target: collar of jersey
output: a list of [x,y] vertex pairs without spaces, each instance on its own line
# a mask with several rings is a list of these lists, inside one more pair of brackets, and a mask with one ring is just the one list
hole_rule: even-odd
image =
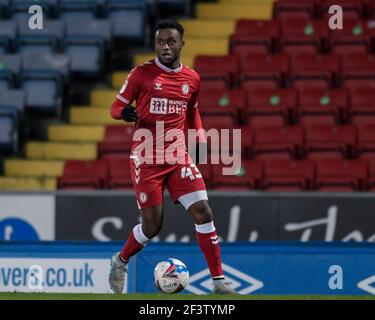
[[155,64],[160,68],[168,72],[180,72],[182,69],[183,66],[180,62],[180,66],[179,67],[175,69],[171,69],[167,67],[162,64],[161,63],[158,59],[157,57],[155,60]]

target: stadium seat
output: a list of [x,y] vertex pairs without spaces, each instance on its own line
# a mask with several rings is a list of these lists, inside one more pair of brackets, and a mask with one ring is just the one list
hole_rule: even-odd
[[355,156],[355,149],[357,138],[356,126],[348,125],[327,126],[319,125],[319,126],[306,127],[305,155],[310,159],[333,158],[338,159],[347,158],[351,158]]
[[374,102],[375,97],[375,93],[374,89],[366,88],[360,88],[356,89],[350,90],[350,97],[351,101],[350,108],[350,112],[351,116],[360,115],[375,116],[375,106]]
[[258,160],[244,160],[241,167],[237,169],[233,168],[232,173],[228,175],[224,175],[223,169],[224,165],[213,165],[212,188],[219,190],[253,190],[258,188],[262,179],[263,175],[263,165],[262,161]]
[[369,175],[368,190],[371,191],[375,191],[375,159],[371,159],[370,161],[369,159]]
[[16,121],[16,119],[10,114],[6,115],[5,113],[4,115],[4,110],[0,109],[0,150],[5,150],[9,151],[14,152],[17,150],[18,142],[18,132],[17,134],[18,127]]
[[326,48],[329,32],[326,22],[318,20],[317,21],[309,19],[286,19],[281,25],[281,37],[278,44],[281,51],[290,55],[294,55],[302,52],[303,53],[318,54],[323,52]]
[[69,118],[71,124],[80,125],[119,125],[119,120],[116,120],[111,117],[108,111],[108,109],[104,108],[93,107],[81,106],[71,106],[70,111]]
[[95,89],[90,92],[90,102],[93,107],[103,108],[108,109],[116,98],[118,92],[117,90],[109,89]]
[[11,84],[7,81],[5,80],[1,80],[0,78],[0,91],[3,91],[11,89],[10,85],[11,87]]
[[293,87],[297,89],[306,88],[314,88],[323,89],[332,87],[338,82],[336,78],[340,71],[340,63],[339,56],[331,54],[329,55],[303,54],[292,56],[291,63],[291,79]]
[[[59,84],[57,82],[49,80],[43,80],[32,79],[28,80],[23,80],[23,88],[25,91],[27,96],[26,103],[27,108],[30,110],[32,109],[40,111],[47,116],[49,114],[54,115],[60,115],[62,106],[61,93],[61,88],[59,88]],[[40,92],[44,92],[41,96]]]
[[299,109],[298,111],[299,117],[310,116],[328,116],[332,118],[334,123],[338,123],[347,121],[348,117],[349,103],[349,95],[348,91],[342,88],[338,89],[330,89],[330,90],[310,88],[303,88],[298,91]]
[[367,187],[368,169],[368,165],[367,161],[362,159],[352,160],[330,159],[322,159],[317,161],[317,167],[316,188],[320,191],[358,191],[363,190]]
[[304,134],[303,128],[300,126],[290,126],[288,127],[261,127],[255,129],[255,138],[253,150],[254,154],[257,159],[281,158],[284,159],[296,159],[300,157],[302,153]]
[[7,20],[1,21],[0,19],[0,52],[3,53],[10,52],[14,47],[15,46],[14,41],[16,39],[17,25],[16,21],[14,20]]
[[219,116],[212,115],[211,116],[202,118],[202,120],[203,128],[208,131],[208,130],[212,128],[219,129],[231,129],[237,126],[236,122],[235,124],[231,117],[222,116],[218,115]]
[[279,21],[248,20],[242,19],[236,22],[235,32],[230,36],[231,53],[236,54],[243,61],[248,53],[270,53],[274,51],[276,41],[280,34],[280,30]]
[[298,120],[299,118],[299,124],[306,128],[309,127],[317,126],[321,125],[328,126],[334,126],[338,124],[339,124],[336,120],[335,116],[328,114],[324,115],[320,115],[316,113],[313,113],[313,115],[299,115]]
[[[361,81],[365,80],[373,82],[374,81],[375,65],[374,61],[375,61],[374,55],[358,54],[349,54],[342,57],[342,81],[353,80],[361,80]],[[347,87],[348,86],[344,83],[344,86]]]
[[119,155],[113,156],[108,158],[109,168],[109,176],[108,187],[111,189],[129,189],[133,187],[131,176],[130,163],[129,154],[125,155]]
[[8,87],[10,86],[14,87],[18,81],[21,69],[21,59],[20,55],[14,54],[0,54],[0,81],[4,81],[4,82],[8,83]]
[[278,0],[280,1],[275,1],[274,6],[274,18],[281,21],[287,20],[291,18],[298,18],[311,19],[316,16],[316,10],[317,0]]
[[107,161],[103,160],[84,161],[74,160],[70,160],[65,162],[64,168],[62,176],[58,178],[58,189],[101,189],[107,187],[107,182],[109,175],[109,167]]
[[282,122],[286,124],[293,121],[294,117],[296,116],[297,100],[297,95],[295,90],[291,89],[255,89],[248,91],[248,104],[247,109],[243,110],[243,118],[247,120],[247,124],[254,123],[254,116],[279,116],[273,119],[281,118]]
[[104,126],[88,126],[68,125],[60,124],[54,125],[52,124],[48,126],[48,137],[49,141],[62,142],[95,142],[97,143],[102,141],[104,136]]
[[4,162],[4,171],[5,175],[9,177],[40,178],[46,177],[49,178],[56,178],[62,175],[64,165],[64,161],[46,160],[15,159],[6,159]]
[[70,18],[78,18],[83,16],[93,18],[98,16],[100,11],[100,7],[104,5],[106,1],[102,0],[79,1],[71,0],[59,0],[59,4],[58,8],[60,16],[63,20],[67,20]]
[[359,129],[360,129],[369,125],[375,125],[375,114],[373,115],[355,115],[351,117],[351,124],[355,125]]
[[26,157],[30,159],[49,160],[93,160],[97,158],[97,153],[96,144],[92,143],[73,143],[51,142],[39,142],[29,141],[26,145]]
[[33,192],[38,191],[56,191],[56,179],[52,178],[45,178],[39,179],[41,178],[8,177],[0,177],[0,189],[8,191],[29,191]]
[[265,191],[293,191],[297,190],[301,191],[306,190],[312,190],[314,186],[315,170],[315,163],[311,160],[292,160],[292,161],[284,159],[269,159],[265,161],[265,175],[262,186]]
[[373,123],[359,127],[358,132],[358,147],[357,145],[358,153],[360,158],[375,159],[375,121],[373,121]]
[[28,20],[18,20],[18,28],[17,47],[22,49],[19,51],[23,53],[32,51],[35,52],[37,51],[42,52],[49,51],[50,53],[59,51],[61,46],[61,41],[63,37],[64,31],[64,27],[62,21],[56,20],[45,19],[43,22],[43,29],[30,29],[28,24]]
[[289,70],[289,61],[288,56],[280,54],[271,55],[255,54],[249,54],[241,64],[240,71],[241,87],[248,90],[254,88],[276,88],[284,86],[285,78]]
[[199,97],[199,109],[202,117],[213,115],[231,116],[235,123],[239,123],[239,111],[246,108],[246,92],[240,89],[224,90],[216,90],[204,90],[200,92]]
[[112,32],[112,25],[110,20],[90,19],[74,19],[66,22],[66,33],[64,41],[64,47],[65,51],[71,58],[71,71],[75,73],[80,73],[81,75],[98,76],[103,68],[104,54],[104,50],[108,47],[111,40]]
[[179,21],[184,27],[185,31],[185,36],[189,38],[227,38],[234,33],[236,21],[220,20],[210,20],[188,19],[183,19]]
[[220,81],[224,82],[225,86],[229,88],[234,84],[237,78],[238,70],[238,61],[236,55],[216,56],[198,55],[195,60],[194,69],[199,73],[201,78],[203,82],[214,81]]
[[107,157],[114,155],[121,154],[130,154],[131,147],[133,140],[134,126],[130,125],[122,126],[124,125],[110,125],[105,128],[104,138],[102,142],[98,144],[98,153],[100,158]]
[[351,20],[345,19],[345,28],[336,30],[333,32],[331,32],[330,43],[330,49],[333,53],[344,55],[356,53],[366,54],[370,53],[371,47],[371,36],[365,21]]

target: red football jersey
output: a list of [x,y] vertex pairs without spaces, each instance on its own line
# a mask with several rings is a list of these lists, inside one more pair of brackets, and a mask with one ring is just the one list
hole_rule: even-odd
[[[128,76],[117,97],[116,101],[113,105],[111,111],[112,118],[121,119],[121,112],[124,107],[136,101],[136,111],[138,116],[138,120],[135,125],[135,131],[142,129],[147,129],[152,133],[153,149],[153,160],[156,164],[155,157],[160,151],[164,154],[170,145],[174,144],[173,147],[186,148],[184,139],[177,139],[175,135],[177,129],[183,133],[185,129],[186,114],[198,114],[198,105],[197,98],[199,93],[200,83],[200,75],[193,70],[181,64],[179,68],[172,70],[161,64],[157,58],[147,62],[143,65],[135,67]],[[142,143],[141,141],[133,141],[132,151]]]

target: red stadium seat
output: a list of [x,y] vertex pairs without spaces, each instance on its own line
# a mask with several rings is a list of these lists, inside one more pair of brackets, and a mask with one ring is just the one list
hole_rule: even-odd
[[242,61],[240,72],[241,82],[241,87],[246,89],[251,88],[273,88],[282,87],[284,83],[285,77],[289,70],[289,60],[288,56],[281,54],[270,55],[256,54],[249,54],[244,61]]
[[353,54],[369,54],[371,47],[371,38],[370,33],[367,27],[367,23],[363,21],[353,20],[349,20],[345,19],[345,27],[342,29],[338,29],[331,33],[330,43],[331,51],[338,54],[344,55]]
[[237,20],[234,34],[230,38],[231,48],[231,52],[237,55],[242,61],[247,53],[271,53],[275,46],[275,42],[278,38],[280,34],[280,30],[279,22],[277,21],[251,20],[241,19]]
[[[350,54],[342,57],[342,81],[353,80],[361,81],[365,80],[373,82],[375,78],[374,74],[375,74],[375,55],[355,54]],[[348,86],[344,83],[345,87]]]
[[369,175],[368,190],[371,191],[375,191],[375,159],[371,159],[370,161],[369,159]]
[[289,127],[264,127],[256,128],[255,133],[255,138],[253,151],[257,159],[278,158],[290,159],[295,158],[299,158],[302,152],[303,140],[304,134],[302,126],[291,126]]
[[301,52],[313,54],[318,54],[325,50],[327,40],[329,36],[329,30],[326,22],[318,20],[304,19],[289,19],[282,22],[282,36],[280,40],[281,51],[293,55]]
[[243,118],[247,119],[247,124],[253,123],[254,116],[278,116],[279,119],[284,119],[283,123],[287,123],[293,120],[296,115],[297,103],[297,92],[292,89],[256,89],[248,91],[248,108],[242,111],[243,113]]
[[319,126],[307,127],[306,131],[305,152],[307,157],[311,159],[332,158],[338,159],[345,158],[349,158],[354,156],[357,137],[356,127],[351,125],[325,126]]
[[374,89],[364,88],[358,88],[360,89],[352,90],[350,92],[351,103],[350,108],[350,113],[352,116],[356,115],[360,115],[375,116],[375,91]]
[[237,126],[236,122],[235,124],[232,118],[227,116],[223,116],[217,115],[219,116],[213,115],[209,115],[211,116],[206,116],[202,117],[202,121],[203,127],[206,131],[212,128],[221,129],[231,129]]
[[332,15],[328,13],[329,8],[334,5],[340,5],[343,10],[343,15],[346,19],[350,20],[351,19],[360,19],[364,17],[365,16],[364,5],[365,0],[323,0],[321,7],[322,12],[327,16],[325,17],[329,17]]
[[351,160],[327,159],[317,160],[317,169],[316,186],[318,191],[349,191],[364,190],[367,184],[368,170],[368,165],[367,161],[362,159]]
[[284,190],[289,191],[291,187],[296,190],[308,190],[313,189],[315,172],[315,163],[311,160],[296,160],[292,161],[283,159],[270,159],[265,161],[265,177],[262,185],[264,190],[269,191],[276,191],[276,186],[279,191]]
[[127,189],[132,188],[132,184],[130,168],[130,161],[129,156],[118,156],[108,159],[109,165],[109,185],[108,183],[110,189]]
[[305,88],[298,91],[298,96],[300,105],[299,108],[299,116],[328,116],[332,119],[337,123],[343,122],[347,120],[348,116],[349,95],[347,90],[343,89],[333,89],[329,90],[309,88]]
[[287,20],[291,18],[298,18],[311,19],[315,17],[316,13],[316,8],[317,0],[280,0],[274,2],[274,18],[282,21]]
[[109,174],[109,170],[107,161],[103,160],[94,160],[90,161],[76,160],[67,160],[64,166],[63,175],[58,178],[58,189],[101,189],[106,187]]
[[331,54],[327,55],[305,54],[300,54],[292,57],[291,62],[291,78],[294,88],[329,88],[337,83],[336,78],[340,71],[340,60],[338,55]]
[[246,160],[242,162],[242,167],[238,170],[229,175],[224,175],[222,169],[227,166],[219,165],[213,165],[213,185],[214,189],[242,190],[257,189],[262,178],[263,174],[263,165],[262,161],[256,160]]
[[130,152],[133,139],[134,125],[128,125],[124,126],[122,125],[110,125],[106,127],[103,142],[98,144],[98,153],[100,158],[106,157],[115,154],[129,154]]
[[358,136],[358,152],[360,157],[363,158],[370,158],[375,159],[375,121],[371,124],[359,127]]
[[375,90],[375,79],[344,79],[342,82],[342,87],[348,89],[352,91],[365,88]]
[[284,117],[283,117],[279,115],[251,115],[247,116],[247,125],[251,127],[251,128],[270,127],[268,126],[277,127],[283,127],[287,124]]
[[209,115],[224,115],[233,117],[235,123],[238,123],[239,111],[242,109],[246,108],[246,91],[239,89],[233,89],[231,90],[202,90],[199,95],[199,109],[202,116]]
[[220,81],[224,83],[228,88],[231,87],[237,77],[238,73],[238,61],[237,56],[233,55],[220,56],[198,55],[195,59],[194,65],[194,69],[200,74],[202,81],[208,82],[213,81]]
[[300,115],[299,118],[299,124],[303,126],[304,128],[322,125],[327,126],[334,126],[338,124],[336,121],[335,117],[331,115]]
[[375,125],[375,115],[356,115],[351,117],[351,122],[352,124],[357,126],[360,129],[367,126],[371,126]]

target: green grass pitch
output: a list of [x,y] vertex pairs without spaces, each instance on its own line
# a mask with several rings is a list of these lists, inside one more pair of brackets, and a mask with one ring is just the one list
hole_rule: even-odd
[[54,293],[0,293],[0,300],[375,300],[375,296],[352,296],[326,295],[244,295],[240,296],[220,295],[203,295],[181,294],[172,295],[162,294],[124,294],[120,295],[110,294],[68,294],[60,293],[62,294]]

